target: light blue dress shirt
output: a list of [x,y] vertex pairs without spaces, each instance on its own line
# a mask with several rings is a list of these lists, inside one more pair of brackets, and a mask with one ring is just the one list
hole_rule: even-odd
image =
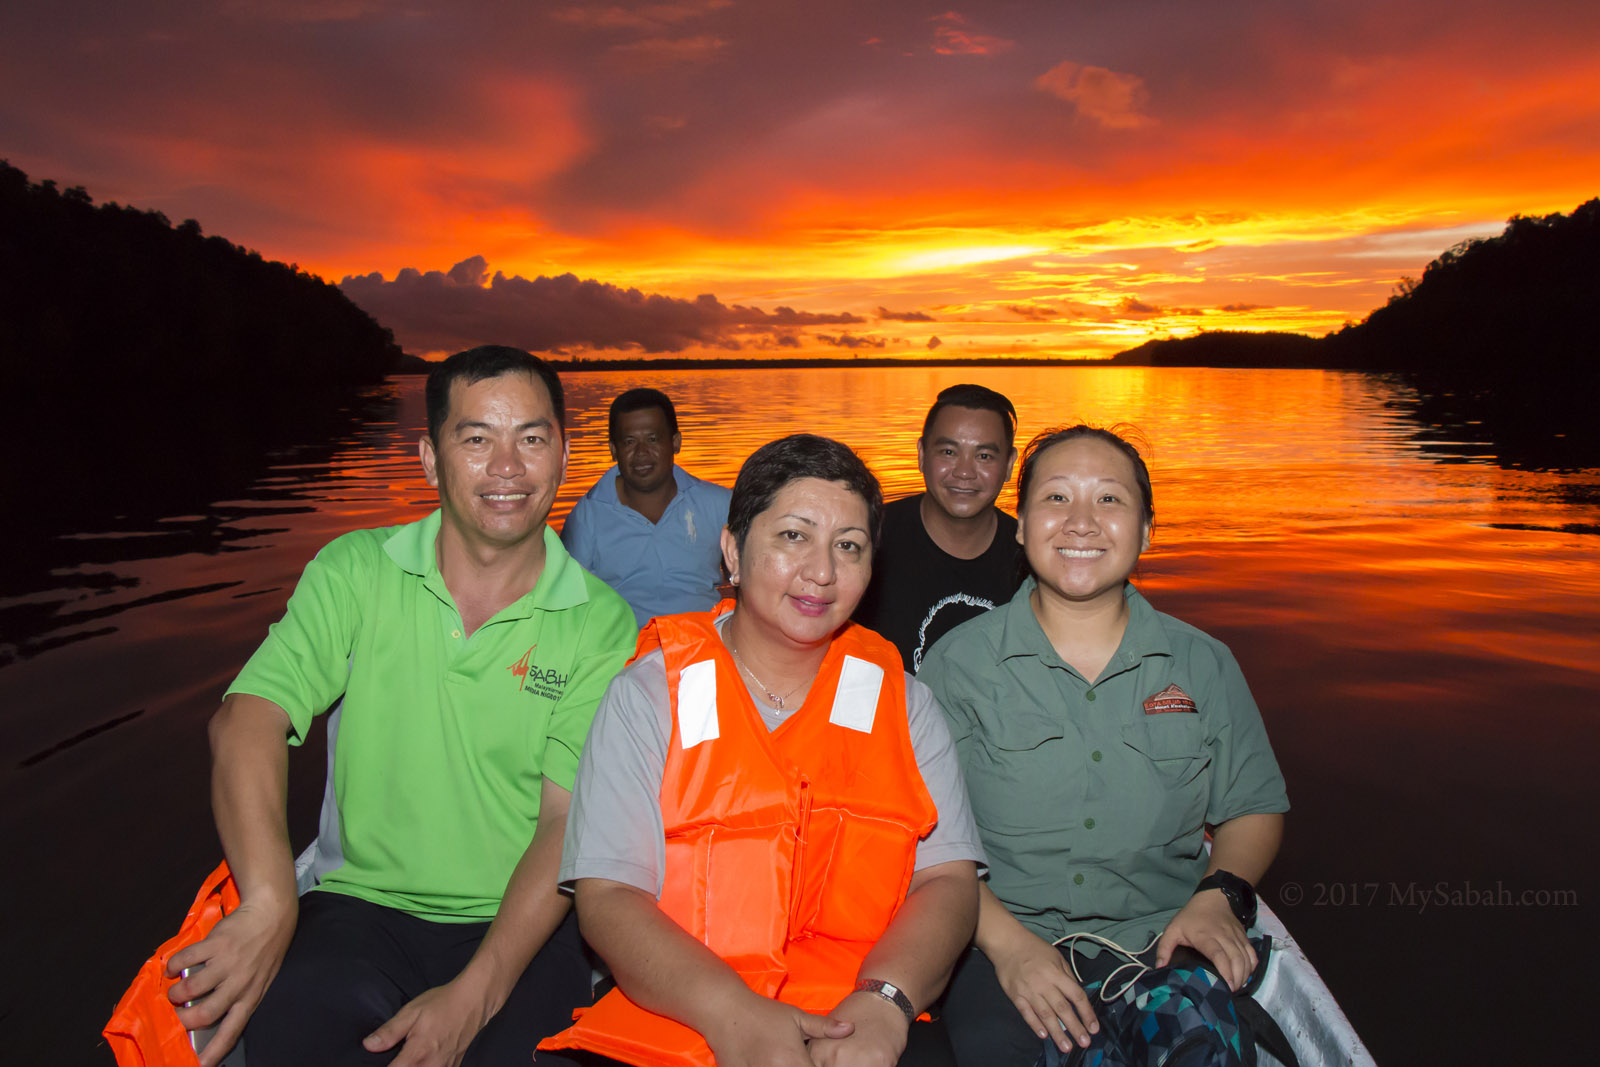
[[674,464],[673,473],[678,492],[656,524],[619,500],[616,490],[617,466],[612,466],[576,504],[563,525],[562,540],[572,557],[623,596],[632,608],[641,627],[653,616],[708,610],[718,602],[717,584],[722,580],[720,534],[726,523],[731,490],[695,477]]

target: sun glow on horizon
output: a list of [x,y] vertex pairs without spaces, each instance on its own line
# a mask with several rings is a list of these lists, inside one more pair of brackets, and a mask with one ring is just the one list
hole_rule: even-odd
[[[1220,330],[1278,330],[1321,336],[1381,305],[1402,273],[1415,275],[1434,254],[1463,239],[1499,232],[1500,224],[1428,218],[1394,211],[1237,216],[1219,220],[1192,215],[1131,217],[1050,232],[1038,228],[963,230],[958,227],[916,225],[800,232],[761,238],[710,237],[675,229],[644,230],[606,241],[565,241],[566,260],[489,259],[484,283],[565,273],[689,302],[705,298],[771,313],[790,307],[844,319],[793,331],[782,346],[771,333],[734,334],[732,350],[753,356],[840,356],[976,358],[1104,358],[1149,340]],[[659,355],[731,355],[729,344],[687,344]],[[624,346],[611,354],[649,352]]]
[[[451,278],[384,306],[383,321],[412,352],[487,342],[570,344],[599,351],[1102,356],[1149,339],[1219,329],[1326,332],[1381,307],[1395,283],[1461,240],[1498,233],[1510,215],[1569,211],[1600,191],[1600,68],[1593,62],[1593,7],[1573,0],[1528,0],[1510,28],[1500,13],[1427,0],[1405,7],[1351,0],[1336,21],[1256,0],[1223,11],[1175,10],[1131,39],[1119,16],[1026,4],[953,12],[940,23],[902,4],[850,5],[820,0],[803,11],[719,3],[641,4],[626,0],[602,11],[524,4],[488,17],[470,4],[409,9],[358,3],[359,14],[313,18],[305,5],[228,4],[216,19],[187,27],[182,46],[158,17],[127,8],[131,47],[111,55],[64,14],[0,15],[0,66],[22,102],[0,116],[11,160],[35,177],[163,213],[329,279]],[[568,276],[630,293],[613,316],[523,299],[538,279]]]
[[1010,245],[1006,246],[977,246],[946,248],[904,253],[886,262],[884,275],[896,276],[949,270],[955,268],[1015,259],[1050,252],[1050,246]]

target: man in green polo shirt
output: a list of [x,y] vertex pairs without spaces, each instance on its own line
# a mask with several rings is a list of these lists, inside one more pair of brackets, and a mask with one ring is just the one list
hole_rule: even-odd
[[[429,430],[418,446],[427,481],[439,490],[440,509],[416,524],[350,533],[327,545],[308,566],[281,619],[232,685],[211,725],[215,821],[243,903],[203,941],[173,956],[171,973],[204,965],[171,990],[186,1028],[218,1027],[200,1062],[213,1067],[244,1032],[251,1067],[386,1062],[405,1065],[526,1063],[538,1039],[563,1027],[587,995],[589,971],[556,878],[568,801],[582,744],[602,692],[633,649],[637,627],[626,601],[571,560],[545,521],[568,464],[561,382],[547,364],[519,350],[489,345],[452,356],[433,371],[427,385]],[[299,899],[284,813],[287,752],[304,739],[314,717],[330,708],[328,785],[312,868],[317,888]]]

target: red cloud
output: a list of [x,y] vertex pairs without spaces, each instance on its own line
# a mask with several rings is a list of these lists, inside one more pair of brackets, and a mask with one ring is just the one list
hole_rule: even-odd
[[1014,41],[970,31],[966,18],[953,10],[933,17],[935,42],[932,50],[941,55],[973,54],[988,55],[1007,50],[1014,46]]
[[1110,129],[1133,129],[1152,124],[1153,120],[1141,112],[1148,95],[1142,79],[1135,75],[1115,72],[1102,67],[1082,65],[1071,61],[1064,61],[1034,80],[1035,87],[1073,104],[1079,113]]
[[635,70],[652,70],[676,64],[702,62],[714,58],[729,45],[725,39],[710,34],[684,38],[650,38],[614,46],[609,51],[610,55],[624,61],[625,65]]
[[694,18],[702,17],[714,11],[731,6],[732,0],[701,0],[692,2],[649,4],[632,8],[615,5],[601,7],[577,5],[556,9],[549,16],[560,22],[589,29],[634,29],[654,32],[668,25]]

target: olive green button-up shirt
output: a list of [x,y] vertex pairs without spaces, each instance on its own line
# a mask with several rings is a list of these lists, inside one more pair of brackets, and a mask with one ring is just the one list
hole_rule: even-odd
[[1225,645],[1187,624],[1155,610],[1130,583],[1125,588],[1130,614],[1123,641],[1093,685],[1057,655],[1032,611],[1030,577],[1009,603],[954,629],[931,650],[917,677],[932,688],[950,722],[989,867],[989,887],[1026,927],[1050,941],[1076,931],[1098,934],[1136,951],[1160,931],[1189,899],[1207,867],[1204,830],[1245,814],[1286,812],[1285,786],[1256,705],[1236,661]]

